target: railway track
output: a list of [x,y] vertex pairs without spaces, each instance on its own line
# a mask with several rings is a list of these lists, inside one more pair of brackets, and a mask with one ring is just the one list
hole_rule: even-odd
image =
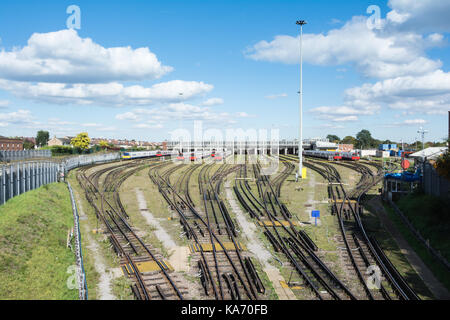
[[242,165],[235,181],[234,191],[239,201],[244,208],[257,223],[273,247],[274,251],[282,253],[297,274],[302,284],[310,289],[309,299],[331,300],[330,299],[340,300],[357,299],[337,277],[316,254],[317,247],[307,234],[296,229],[291,214],[288,209],[278,198],[282,183],[296,167],[288,162],[284,162],[285,168],[273,181],[267,176],[261,174],[261,168],[259,164],[253,164],[251,169],[256,180],[256,186],[252,188],[248,182],[247,165]]
[[[329,163],[309,159],[304,162],[306,166],[320,174],[329,181],[328,190],[329,196],[332,201],[332,213],[336,215],[342,236],[337,239],[345,249],[347,261],[355,273],[360,283],[359,292],[365,294],[366,299],[374,300],[387,299],[418,300],[418,297],[388,259],[374,238],[370,237],[366,232],[360,216],[362,210],[361,199],[371,187],[375,186],[382,178],[382,166],[374,165],[377,170],[376,174],[366,166],[360,163],[348,162],[338,162],[334,164],[346,167],[361,173],[361,177],[355,188],[351,192],[347,193],[342,183],[339,173],[335,167]],[[377,285],[371,285],[365,276],[371,276]]]
[[[149,171],[149,177],[158,188],[160,192],[172,209],[177,212],[185,235],[189,240],[192,253],[192,258],[196,263],[205,299],[230,300],[239,300],[244,299],[255,300],[259,299],[260,294],[264,294],[265,290],[248,253],[244,251],[238,240],[238,231],[220,195],[220,189],[224,178],[237,168],[223,164],[212,175],[213,163],[207,163],[202,165],[195,164],[187,165],[181,164],[170,167],[158,166],[152,167]],[[191,189],[189,183],[193,175],[197,171],[198,177],[199,193],[201,197],[201,203],[194,203],[191,197]],[[184,170],[180,174],[175,183],[171,183],[171,175],[179,170]]]
[[142,170],[146,167],[157,165],[152,161],[135,161],[124,164],[120,164],[101,169],[89,174],[88,172],[93,166],[85,167],[77,171],[77,180],[85,192],[85,197],[94,209],[98,219],[102,222],[115,253],[120,257],[120,265],[125,274],[133,280],[132,290],[136,298],[141,300],[164,299],[182,299],[188,292],[181,279],[173,274],[162,255],[149,245],[145,243],[137,234],[135,229],[128,222],[128,216],[120,200],[119,189],[124,181],[138,171]]
[[[328,190],[332,205],[332,211],[337,217],[341,233],[337,240],[344,250],[344,257],[359,286],[351,289],[333,273],[317,254],[318,247],[305,232],[296,228],[297,223],[287,207],[280,199],[282,185],[295,169],[292,157],[282,157],[284,166],[278,175],[272,178],[264,175],[260,164],[216,165],[208,161],[204,164],[174,164],[170,161],[143,160],[120,163],[96,170],[93,166],[85,167],[77,171],[77,180],[84,190],[86,198],[95,210],[97,217],[103,224],[114,250],[120,257],[120,264],[125,273],[133,280],[132,290],[137,299],[182,299],[189,294],[188,289],[179,275],[173,272],[160,253],[142,240],[128,221],[129,217],[122,203],[119,190],[122,184],[135,173],[148,168],[148,176],[157,187],[171,209],[177,213],[182,229],[182,235],[189,240],[192,256],[203,291],[203,299],[231,300],[256,300],[264,297],[265,289],[249,254],[238,240],[240,232],[230,215],[221,195],[222,182],[231,174],[235,174],[234,192],[239,202],[257,224],[276,252],[280,253],[291,267],[298,283],[307,288],[306,298],[323,300],[376,299],[419,299],[385,255],[376,240],[367,235],[360,217],[361,211],[360,201],[369,189],[379,182],[383,168],[376,164],[344,162],[338,164],[361,173],[361,177],[354,189],[350,191],[345,190],[338,171],[334,166],[323,161],[307,160],[304,165],[317,172],[329,181]],[[374,288],[366,280],[374,266],[378,266],[382,276],[379,289]],[[199,190],[191,186],[196,176]],[[201,199],[192,197],[198,193]],[[377,172],[366,166],[371,165]]]

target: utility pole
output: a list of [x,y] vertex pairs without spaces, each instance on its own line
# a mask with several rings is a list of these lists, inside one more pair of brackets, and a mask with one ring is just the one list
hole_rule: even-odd
[[425,146],[424,145],[424,139],[425,133],[428,133],[428,131],[423,129],[423,127],[420,127],[418,131],[416,132],[420,134],[421,134],[422,140],[422,150],[423,150]]
[[303,170],[303,157],[302,153],[303,149],[302,142],[302,100],[303,93],[302,80],[302,26],[308,23],[304,20],[299,20],[295,22],[297,23],[295,24],[300,25],[300,81],[299,102],[299,121],[300,119],[299,126],[299,178],[303,178],[302,174]]
[[[425,133],[429,132],[428,131],[423,129],[423,127],[420,127],[418,131],[416,132],[420,134],[421,134],[422,140],[422,150],[426,149],[423,147],[425,147],[424,144],[424,139]],[[424,161],[425,156],[424,154],[422,158]]]

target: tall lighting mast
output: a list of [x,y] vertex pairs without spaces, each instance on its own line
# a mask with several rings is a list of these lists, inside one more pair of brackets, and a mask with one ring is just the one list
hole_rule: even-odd
[[302,26],[308,23],[304,20],[299,20],[295,22],[297,23],[295,24],[300,25],[300,81],[299,102],[299,121],[300,119],[299,128],[299,178],[303,178],[302,174],[303,172],[303,158],[302,153],[303,149],[302,140],[303,142],[302,131],[302,98],[303,94],[302,79]]

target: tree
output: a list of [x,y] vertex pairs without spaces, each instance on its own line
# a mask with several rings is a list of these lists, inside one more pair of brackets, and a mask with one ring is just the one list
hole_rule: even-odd
[[37,132],[36,140],[36,144],[40,147],[47,145],[47,144],[49,140],[49,133],[50,132],[41,130]]
[[437,170],[438,174],[450,180],[450,154],[447,150],[447,152],[440,156],[437,160],[435,164],[436,172]]
[[106,149],[109,145],[107,141],[103,140],[102,139],[99,143],[99,145],[102,149]]
[[83,132],[79,134],[76,137],[71,140],[71,144],[76,148],[78,148],[84,151],[85,150],[89,149],[90,139],[87,132]]
[[366,147],[373,147],[374,145],[374,140],[371,135],[371,134],[368,130],[364,129],[357,133],[357,135],[356,138],[358,142],[358,148]]
[[336,142],[337,144],[340,140],[340,138],[336,135],[328,134],[330,135],[327,135],[327,139],[331,142]]
[[343,138],[341,142],[343,144],[351,144],[356,145],[357,141],[354,137],[350,136],[347,136]]
[[27,150],[35,149],[34,148],[35,146],[33,142],[27,139],[25,139],[23,143],[23,148]]

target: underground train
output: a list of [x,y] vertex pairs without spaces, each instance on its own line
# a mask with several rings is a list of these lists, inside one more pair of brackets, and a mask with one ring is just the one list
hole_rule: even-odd
[[357,153],[349,152],[341,152],[342,158],[344,160],[350,160],[355,161],[360,160],[360,155],[359,157]]
[[335,160],[349,160],[356,161],[360,159],[360,158],[356,153],[348,152],[327,151],[313,150],[304,150],[302,155],[313,157],[325,159],[332,161]]
[[123,152],[122,155],[122,159],[136,159],[138,158],[157,157],[172,155],[170,151],[162,151],[156,150],[158,151],[141,151],[127,152]]
[[[156,151],[145,151],[123,152],[122,155],[122,159],[128,160],[133,159],[145,158],[156,157],[169,156],[176,157],[177,160],[182,161],[186,159],[192,161],[209,157],[214,157],[215,160],[222,160],[224,153],[222,152],[216,152],[214,149],[213,152],[208,151],[186,152],[183,153],[174,151],[162,151],[158,150]],[[227,156],[231,154],[228,150]]]
[[333,151],[328,151],[310,150],[304,150],[303,153],[303,155],[308,156],[325,159],[330,160],[340,160],[343,158],[342,157],[341,153]]

